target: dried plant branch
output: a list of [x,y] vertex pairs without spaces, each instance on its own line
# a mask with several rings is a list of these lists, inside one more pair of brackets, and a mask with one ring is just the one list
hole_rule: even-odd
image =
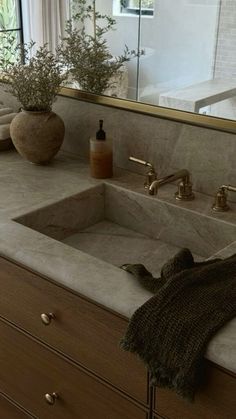
[[11,59],[7,60],[0,57],[0,67],[3,71],[3,79],[8,82],[7,87],[7,91],[8,91],[17,98],[22,105],[23,109],[31,111],[50,111],[61,86],[67,77],[67,74],[63,73],[63,67],[58,56],[49,51],[46,44],[43,46],[38,48],[34,55],[31,58],[32,49],[35,44],[32,40],[29,44],[22,45],[18,44],[15,53],[15,63]]
[[[72,75],[72,78],[78,82],[83,90],[98,94],[102,94],[106,89],[114,86],[114,76],[119,70],[124,62],[128,61],[137,54],[134,50],[130,51],[126,45],[123,54],[117,57],[113,57],[110,52],[104,35],[109,31],[114,29],[116,21],[109,16],[100,14],[96,9],[96,0],[73,0],[73,17],[67,22],[66,31],[66,35],[62,40],[62,44],[60,48],[60,54],[63,61]],[[86,29],[89,22],[92,24],[92,34],[87,33]]]

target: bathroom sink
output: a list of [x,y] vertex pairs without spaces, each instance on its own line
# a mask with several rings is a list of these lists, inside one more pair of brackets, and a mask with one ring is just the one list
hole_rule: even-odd
[[155,198],[124,189],[124,188],[107,184],[103,184],[91,188],[78,194],[19,217],[15,221],[46,235],[65,244],[116,266],[120,266],[126,263],[143,263],[153,274],[158,274],[163,263],[171,257],[182,247],[189,247],[198,261],[207,258],[233,242],[236,234],[236,225],[233,229],[232,224],[223,223],[216,219],[208,217],[177,204],[170,204]]

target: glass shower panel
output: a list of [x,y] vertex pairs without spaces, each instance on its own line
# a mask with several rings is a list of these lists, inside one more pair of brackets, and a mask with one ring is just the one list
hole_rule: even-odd
[[[191,97],[191,87],[196,97],[201,88],[200,83],[214,79],[214,68],[216,52],[217,36],[219,21],[220,0],[153,0],[153,16],[141,14],[140,41],[140,49],[143,53],[139,59],[139,88],[138,97],[141,102],[190,111],[194,111],[185,100],[186,95]],[[209,108],[197,110],[203,113],[209,113]]]
[[108,31],[105,36],[110,52],[113,57],[118,57],[124,54],[127,47],[129,51],[133,51],[131,59],[123,64],[118,73],[114,78],[114,84],[105,94],[116,97],[133,100],[136,100],[137,96],[137,63],[138,41],[139,15],[124,12],[124,2],[121,0],[96,0],[96,10],[103,15],[107,15],[116,20],[116,25],[114,26],[114,30]]

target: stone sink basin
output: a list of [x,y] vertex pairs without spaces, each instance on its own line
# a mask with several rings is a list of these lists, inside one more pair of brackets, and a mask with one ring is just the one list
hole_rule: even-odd
[[182,247],[189,247],[197,260],[208,258],[235,240],[236,232],[236,225],[199,213],[181,204],[171,204],[162,200],[116,186],[108,184],[100,184],[56,203],[19,217],[15,221],[63,243],[118,267],[126,263],[142,263],[155,275],[159,274],[161,266]]

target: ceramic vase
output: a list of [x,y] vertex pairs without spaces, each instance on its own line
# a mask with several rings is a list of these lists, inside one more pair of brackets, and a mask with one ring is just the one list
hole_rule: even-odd
[[35,112],[22,110],[21,112],[17,114],[11,123],[10,129],[10,133],[14,146],[21,156],[33,163],[38,164],[48,164],[58,152],[63,142],[65,131],[64,123],[58,115],[51,111],[39,112]]

